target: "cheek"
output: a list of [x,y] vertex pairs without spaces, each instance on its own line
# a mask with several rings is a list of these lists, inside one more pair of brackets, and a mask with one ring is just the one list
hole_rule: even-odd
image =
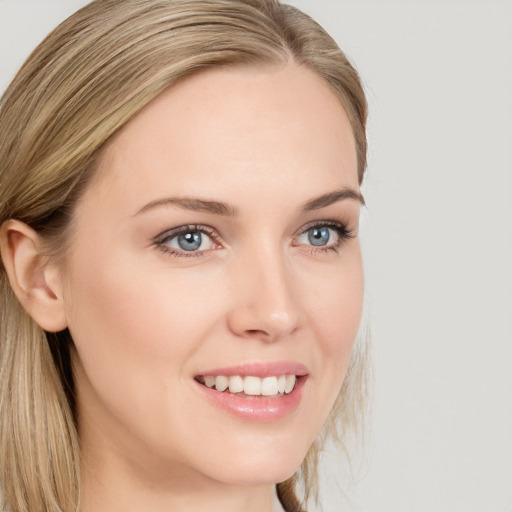
[[207,319],[209,311],[208,302],[203,299],[209,295],[202,281],[202,294],[197,293],[197,284],[184,277],[157,269],[147,264],[143,265],[133,261],[123,262],[123,258],[112,258],[110,262],[105,258],[97,258],[96,263],[91,265],[81,265],[78,261],[72,280],[73,285],[68,302],[70,306],[68,313],[71,325],[76,327],[77,335],[88,344],[98,345],[105,350],[110,346],[114,352],[120,349],[127,354],[135,350],[140,358],[155,351],[175,353],[181,343],[185,349],[190,346],[186,341],[186,334],[199,330],[196,311],[201,310],[201,318]]
[[303,295],[308,304],[305,308],[309,317],[309,323],[318,332],[318,340],[325,355],[332,356],[337,359],[350,353],[359,327],[362,311],[364,288],[364,282],[362,264],[359,251],[354,251],[355,254],[340,264],[340,268],[322,277],[316,276],[314,287],[310,286],[308,292],[304,291]]
[[340,390],[347,371],[361,319],[364,290],[364,281],[361,257],[359,251],[355,251],[340,264],[339,268],[333,270],[330,275],[316,276],[314,290],[310,287],[309,293],[302,292],[307,302],[305,309],[308,313],[308,322],[315,334],[316,344],[311,349],[316,351],[316,359],[319,372],[317,376],[313,376],[312,383],[315,388],[315,395],[318,399],[316,405],[318,417],[325,419],[332,407]]
[[[194,435],[205,436],[192,421],[198,411],[191,411],[189,421],[182,421],[187,416],[191,401],[187,390],[190,386],[191,362],[204,344],[218,316],[219,301],[208,300],[213,290],[206,289],[207,283],[198,276],[205,293],[198,294],[196,284],[185,277],[150,267],[150,271],[144,271],[144,266],[118,258],[118,263],[87,266],[75,265],[85,270],[74,273],[70,298],[71,307],[68,325],[77,350],[79,368],[76,375],[80,426],[89,439],[115,439],[123,453],[137,453],[141,461],[164,454],[171,459],[181,457],[183,449],[173,439],[185,440]],[[190,440],[189,446],[195,446],[195,442]]]
[[[149,272],[131,262],[124,263],[120,257],[117,264],[100,264],[86,266],[75,265],[85,270],[75,273],[72,280],[73,286],[70,295],[69,328],[75,343],[80,361],[90,384],[109,409],[115,410],[123,405],[128,395],[134,407],[142,407],[152,395],[157,401],[158,391],[168,389],[170,380],[183,378],[188,368],[187,362],[203,341],[215,317],[211,304],[203,300],[207,293],[198,298],[195,286],[167,273],[155,272],[154,268]],[[201,323],[197,317],[197,310],[201,310]]]

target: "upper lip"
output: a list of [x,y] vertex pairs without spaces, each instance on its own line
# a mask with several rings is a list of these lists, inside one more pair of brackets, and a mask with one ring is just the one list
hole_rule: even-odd
[[209,369],[206,371],[198,373],[197,376],[217,376],[221,375],[226,377],[233,376],[251,376],[263,378],[270,376],[276,376],[288,374],[293,374],[297,376],[303,376],[309,374],[308,369],[302,364],[296,362],[286,361],[281,361],[277,362],[267,362],[247,363],[239,365],[220,368]]

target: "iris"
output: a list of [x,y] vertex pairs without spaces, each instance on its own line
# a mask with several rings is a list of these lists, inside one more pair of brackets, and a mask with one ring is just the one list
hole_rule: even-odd
[[329,228],[327,227],[323,227],[319,228],[313,228],[308,231],[308,240],[312,245],[317,246],[321,246],[326,245],[329,241],[330,237]]
[[190,232],[183,235],[180,235],[177,239],[178,244],[181,249],[185,251],[194,251],[198,249],[201,245],[202,241],[202,237],[201,233],[197,232]]

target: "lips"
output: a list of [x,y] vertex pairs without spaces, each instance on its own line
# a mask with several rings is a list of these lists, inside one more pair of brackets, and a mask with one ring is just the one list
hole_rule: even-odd
[[308,370],[301,364],[286,362],[278,362],[267,364],[249,364],[232,367],[209,370],[194,377],[202,393],[212,404],[237,416],[245,419],[267,421],[284,417],[294,411],[299,405],[302,395],[302,391],[308,376]]

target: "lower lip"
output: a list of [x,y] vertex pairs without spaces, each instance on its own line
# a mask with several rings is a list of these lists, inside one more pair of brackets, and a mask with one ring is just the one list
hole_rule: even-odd
[[290,414],[297,409],[301,399],[304,386],[308,376],[299,377],[294,388],[289,394],[275,397],[253,396],[246,396],[238,395],[227,392],[219,392],[208,387],[200,383],[195,382],[205,397],[216,406],[240,418],[253,421],[270,421],[282,418]]

